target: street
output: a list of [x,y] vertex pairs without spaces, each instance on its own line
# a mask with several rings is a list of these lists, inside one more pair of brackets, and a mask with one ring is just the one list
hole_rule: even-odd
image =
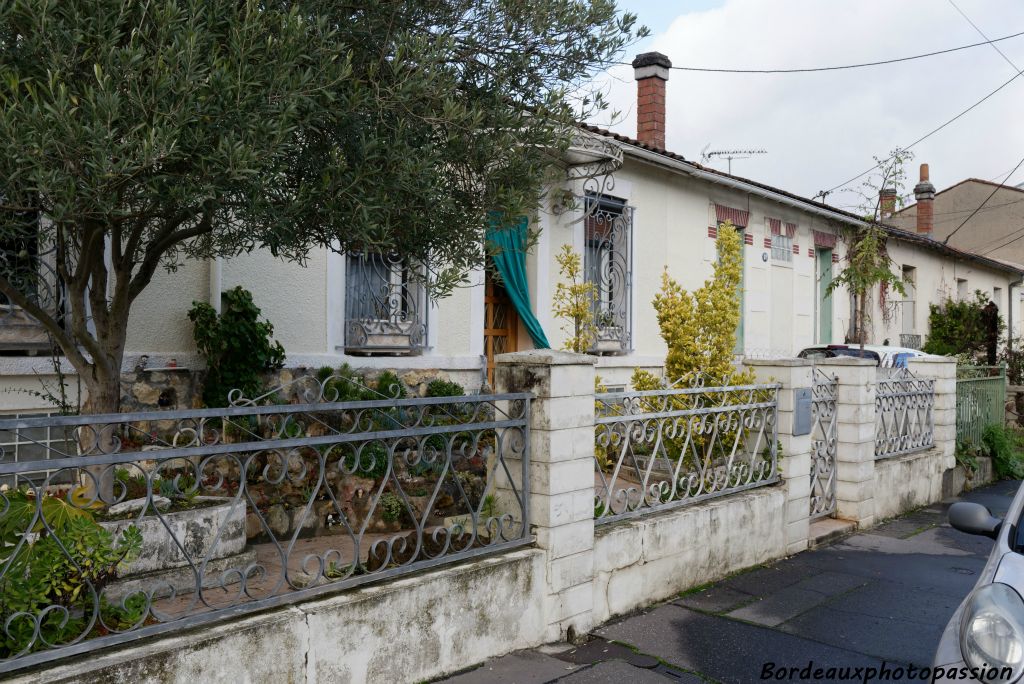
[[[527,652],[514,653],[448,679],[451,684],[499,683],[532,684],[555,681],[577,684],[605,682],[723,682],[790,681],[791,668],[867,668],[929,666],[944,625],[975,582],[991,546],[989,539],[962,534],[947,525],[945,512],[951,500],[912,512],[832,544],[739,574],[638,613],[611,621],[595,630],[587,643],[580,646],[554,645]],[[960,497],[987,505],[995,515],[1003,515],[1020,482],[1002,481]],[[805,681],[832,681],[835,677],[811,678]]]

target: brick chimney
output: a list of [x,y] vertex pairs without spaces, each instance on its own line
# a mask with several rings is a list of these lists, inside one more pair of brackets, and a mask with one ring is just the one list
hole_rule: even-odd
[[897,193],[895,188],[891,187],[883,187],[879,192],[879,200],[880,216],[883,220],[890,217],[894,212],[896,207]]
[[931,234],[934,227],[934,207],[935,187],[929,180],[929,167],[926,163],[920,165],[920,182],[915,186],[914,191],[917,207],[916,213],[917,223],[917,232],[923,234]]
[[638,55],[632,62],[637,88],[637,140],[658,149],[665,149],[665,89],[672,63],[666,55],[656,52],[649,52]]

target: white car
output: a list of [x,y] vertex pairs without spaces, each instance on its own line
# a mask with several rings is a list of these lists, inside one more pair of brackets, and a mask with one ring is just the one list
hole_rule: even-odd
[[817,358],[843,356],[865,357],[876,360],[881,367],[905,367],[908,359],[917,357],[934,356],[912,348],[883,345],[864,345],[862,354],[859,344],[834,344],[832,345],[817,345],[805,348],[797,355],[801,358]]
[[972,592],[961,604],[946,626],[934,658],[933,682],[959,681],[1000,682],[1017,682],[1024,673],[1024,580],[1024,530],[1021,525],[1024,508],[1024,486],[1021,486],[1003,519],[995,518],[987,508],[978,503],[958,502],[949,507],[949,521],[954,528],[966,533],[987,536],[995,539],[995,544]]

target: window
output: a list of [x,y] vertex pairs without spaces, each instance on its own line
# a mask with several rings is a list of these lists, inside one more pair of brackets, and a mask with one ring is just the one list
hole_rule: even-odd
[[420,272],[407,260],[397,255],[382,255],[377,252],[360,255],[348,255],[346,263],[346,286],[345,341],[346,351],[356,353],[409,353],[421,351],[426,341],[426,289]]
[[968,282],[966,279],[962,279],[958,278],[956,281],[957,287],[957,297],[958,301],[966,301],[968,297],[969,293],[968,288]]
[[1002,310],[1002,302],[1003,298],[1002,293],[1002,288],[998,287],[993,287],[993,301],[998,309]]
[[[40,234],[39,215],[33,214],[17,214],[12,221],[10,216],[4,217],[4,236],[0,240],[0,274],[31,300],[61,322],[62,318],[63,296],[54,266],[55,246]],[[0,351],[29,351],[50,348],[49,335],[40,323],[4,295],[0,294]]]
[[772,259],[776,261],[787,262],[792,262],[793,252],[793,239],[787,235],[777,234],[772,236],[771,251],[772,249]]
[[633,209],[622,200],[605,196],[589,195],[586,200],[584,270],[587,281],[594,284],[596,292],[593,304],[596,338],[593,351],[600,353],[623,353],[631,349],[631,254],[633,223]]

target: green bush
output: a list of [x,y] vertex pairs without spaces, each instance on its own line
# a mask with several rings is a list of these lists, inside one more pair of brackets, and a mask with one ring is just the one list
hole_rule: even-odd
[[408,392],[404,383],[394,371],[386,370],[379,375],[376,382],[376,388],[377,392],[387,398],[395,398],[402,399],[407,398]]
[[273,341],[273,325],[268,321],[259,321],[260,309],[254,304],[251,293],[239,286],[222,293],[222,312],[218,315],[215,309],[207,303],[195,302],[187,315],[194,325],[193,335],[199,352],[206,360],[207,372],[203,388],[203,400],[208,407],[227,406],[229,391],[237,388],[247,397],[256,397],[264,386],[260,374],[283,367],[286,352],[279,342]]
[[392,523],[400,520],[405,512],[405,506],[401,498],[397,495],[390,492],[386,492],[381,497],[379,503],[381,510],[381,517],[384,522]]
[[465,395],[465,391],[462,385],[456,382],[439,379],[436,379],[429,382],[426,389],[426,396],[431,397],[456,397]]
[[[950,356],[967,355],[973,358],[985,354],[990,333],[984,323],[984,308],[989,302],[987,295],[980,291],[976,291],[974,300],[956,301],[948,297],[941,305],[930,304],[928,337],[922,349],[926,353]],[[1000,317],[997,326],[997,337],[1006,328]]]
[[[78,639],[88,627],[96,597],[117,574],[118,565],[133,562],[141,549],[143,537],[136,526],[130,526],[117,538],[93,520],[91,513],[61,498],[45,496],[40,504],[47,526],[40,520],[32,522],[37,509],[35,496],[20,489],[2,494],[6,509],[0,520],[0,564],[6,572],[0,579],[0,623],[7,628],[0,633],[0,657],[6,658]],[[108,627],[123,628],[137,624],[143,617],[146,601],[143,595],[132,595],[124,608],[99,601],[102,623]],[[49,610],[42,618],[36,635],[36,619],[50,606],[58,606],[65,610]],[[37,535],[32,541],[16,546],[28,531]],[[93,630],[104,626],[97,621]]]
[[998,478],[1024,479],[1024,436],[1017,430],[1001,425],[990,425],[984,429],[982,441],[993,460],[993,466]]

